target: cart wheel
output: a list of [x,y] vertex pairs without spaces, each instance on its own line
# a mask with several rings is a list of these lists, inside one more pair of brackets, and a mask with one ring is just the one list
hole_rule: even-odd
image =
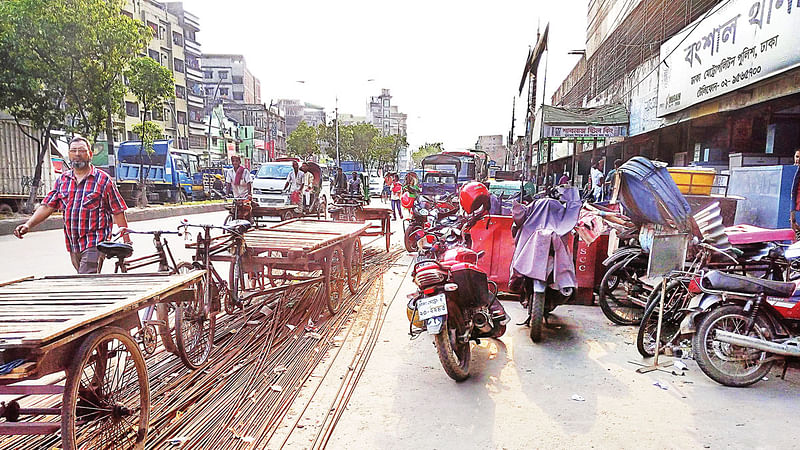
[[336,314],[340,308],[346,274],[343,251],[341,246],[336,246],[326,258],[325,263],[325,289],[327,297],[327,305],[328,309],[331,314]]
[[230,293],[224,306],[227,314],[234,314],[237,307],[240,308],[242,307],[241,297],[248,285],[244,275],[242,255],[237,253],[230,265],[228,284],[230,288]]
[[149,423],[150,399],[147,370],[144,359],[136,344],[126,331],[118,327],[108,326],[94,332],[82,342],[77,355],[68,368],[65,389],[63,396],[61,431],[63,449],[73,450],[79,448],[143,448]]
[[206,305],[204,299],[207,280],[205,279],[195,284],[193,299],[189,301],[180,303],[176,311],[175,328],[175,341],[179,356],[187,367],[196,369],[203,365],[208,359],[212,346],[215,328],[215,313],[209,311],[212,305]]
[[[284,277],[289,273],[284,269],[278,269],[271,266],[273,265],[266,266],[266,276],[269,280],[269,284],[273,287],[277,287],[283,285],[288,281]],[[267,257],[272,258],[277,258],[284,257],[282,253],[278,251],[271,251],[267,253]]]
[[282,221],[293,219],[295,215],[293,211],[290,210],[290,211],[285,212],[281,218]]
[[348,277],[347,282],[350,293],[355,294],[360,284],[363,265],[363,249],[360,237],[356,237],[353,243],[353,247],[348,259],[347,268],[347,273]]

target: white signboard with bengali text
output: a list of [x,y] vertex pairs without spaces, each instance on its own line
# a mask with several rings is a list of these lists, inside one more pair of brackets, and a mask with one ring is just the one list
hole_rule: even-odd
[[660,51],[659,81],[657,115],[661,117],[733,91],[800,65],[800,0],[730,0],[722,2],[707,15],[702,16],[662,45]]
[[602,138],[609,137],[624,136],[625,130],[623,126],[553,126],[545,124],[543,131],[543,137],[578,138]]

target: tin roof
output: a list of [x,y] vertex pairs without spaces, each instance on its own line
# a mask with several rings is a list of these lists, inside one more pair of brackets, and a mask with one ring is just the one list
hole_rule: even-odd
[[583,125],[624,125],[628,124],[628,112],[626,107],[621,104],[610,104],[601,106],[588,108],[570,107],[561,107],[546,105],[542,105],[543,121],[547,125],[556,124]]

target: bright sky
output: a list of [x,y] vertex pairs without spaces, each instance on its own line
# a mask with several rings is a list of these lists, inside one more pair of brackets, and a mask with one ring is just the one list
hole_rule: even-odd
[[[408,141],[413,150],[426,142],[443,142],[447,149],[472,148],[480,135],[501,134],[505,138],[510,130],[512,99],[516,96],[529,46],[535,44],[537,27],[550,22],[550,33],[546,91],[548,104],[551,95],[580,57],[566,54],[569,50],[584,49],[588,0],[468,1],[433,0],[365,1],[308,1],[184,0],[185,9],[199,17],[201,29],[198,38],[204,52],[244,54],[250,71],[261,80],[263,102],[281,98],[296,98],[323,106],[332,113],[338,95],[340,112],[364,116],[369,95],[379,95],[381,88],[390,88],[393,104],[408,115]],[[517,99],[515,135],[523,135],[526,92]],[[539,76],[544,77],[544,57]]]

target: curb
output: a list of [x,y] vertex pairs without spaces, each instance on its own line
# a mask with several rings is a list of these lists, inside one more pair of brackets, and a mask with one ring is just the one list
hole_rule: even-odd
[[[225,208],[225,202],[209,204],[147,208],[143,209],[133,208],[126,211],[126,217],[129,222],[133,222],[157,219],[176,216],[223,211]],[[13,233],[13,231],[17,226],[26,222],[27,219],[16,219],[0,220],[0,235],[8,235]],[[50,217],[36,227],[34,231],[43,231],[63,228],[63,219],[60,217]]]

